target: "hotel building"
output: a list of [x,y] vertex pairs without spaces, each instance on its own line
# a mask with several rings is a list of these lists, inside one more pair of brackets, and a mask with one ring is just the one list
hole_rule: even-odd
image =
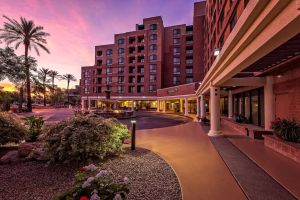
[[195,113],[202,118],[207,116],[210,120],[210,136],[221,134],[221,121],[226,122],[238,115],[245,116],[250,124],[269,130],[271,123],[276,117],[300,119],[300,2],[296,0],[265,0],[209,0],[205,2],[198,2],[194,4],[193,26],[179,25],[164,28],[161,16],[144,19],[142,25],[136,25],[136,31],[115,35],[115,43],[110,45],[95,46],[95,66],[82,67],[82,104],[85,109],[92,109],[101,104],[101,99],[105,96],[104,91],[109,83],[112,93],[112,98],[119,100],[121,106],[157,109],[159,111],[181,112],[185,114]]
[[[195,4],[193,25],[182,24],[168,27],[164,26],[161,16],[142,19],[144,23],[136,25],[135,31],[117,34],[114,37],[114,44],[95,46],[95,64],[91,66],[82,67],[81,87],[82,89],[81,93],[82,105],[84,109],[96,109],[104,106],[101,101],[105,98],[105,92],[108,88],[111,92],[111,98],[117,101],[115,107],[122,108],[155,109],[182,112],[186,107],[190,107],[190,113],[196,113],[196,97],[195,90],[197,89],[199,81],[203,78],[203,71],[204,67],[203,56],[204,28],[203,30],[205,2]],[[163,99],[168,96],[168,102]]]

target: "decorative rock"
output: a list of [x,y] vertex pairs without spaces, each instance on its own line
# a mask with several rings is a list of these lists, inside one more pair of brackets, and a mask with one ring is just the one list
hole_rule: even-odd
[[34,149],[31,155],[32,158],[37,160],[40,161],[46,161],[50,159],[46,156],[44,151],[43,148],[37,148],[35,149]]
[[19,154],[17,150],[15,150],[7,152],[4,156],[1,157],[0,162],[1,163],[5,163],[3,164],[10,163],[19,162],[20,160]]
[[38,142],[27,142],[25,143],[21,143],[18,148],[19,155],[22,157],[26,157],[34,150],[41,147],[42,145],[42,143]]

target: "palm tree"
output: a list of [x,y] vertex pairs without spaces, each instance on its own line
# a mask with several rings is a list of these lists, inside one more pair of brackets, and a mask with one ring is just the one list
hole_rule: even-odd
[[54,92],[55,88],[54,89],[55,85],[54,83],[55,79],[58,79],[60,77],[58,72],[54,70],[50,70],[49,75],[51,78],[52,86],[51,90],[52,88],[52,94]]
[[26,78],[27,100],[27,108],[30,113],[32,110],[30,79],[30,67],[28,61],[28,51],[34,48],[39,57],[39,47],[48,53],[50,53],[45,44],[47,44],[45,37],[49,36],[50,34],[43,31],[44,28],[41,26],[36,26],[32,20],[27,21],[24,17],[20,17],[20,22],[19,22],[4,15],[3,17],[8,21],[4,23],[3,28],[0,29],[0,38],[8,45],[15,43],[15,50],[22,44],[24,45],[25,49],[25,56]]
[[69,89],[69,85],[71,81],[76,81],[76,78],[71,74],[66,74],[62,76],[62,79],[67,80],[67,86],[68,100],[68,105],[70,102],[70,98]]
[[44,106],[46,106],[46,96],[47,88],[48,84],[47,84],[49,81],[49,79],[47,79],[48,75],[49,75],[51,70],[47,68],[41,68],[40,70],[39,68],[38,74],[38,78],[41,82],[42,87],[43,97]]

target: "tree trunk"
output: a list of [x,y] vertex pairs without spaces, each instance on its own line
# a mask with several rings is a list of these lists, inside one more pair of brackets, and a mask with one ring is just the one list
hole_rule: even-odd
[[26,76],[26,82],[27,98],[27,110],[30,112],[32,112],[32,108],[31,93],[30,75],[30,67],[28,61],[28,50],[29,44],[25,44],[25,60]]
[[43,92],[43,96],[44,106],[46,106],[46,89],[45,84],[44,82]]
[[23,97],[24,93],[23,85],[21,85],[19,89],[19,100],[18,111],[21,112],[22,112]]
[[69,90],[69,86],[70,80],[68,80],[67,88],[68,98],[68,104],[70,104],[70,99]]

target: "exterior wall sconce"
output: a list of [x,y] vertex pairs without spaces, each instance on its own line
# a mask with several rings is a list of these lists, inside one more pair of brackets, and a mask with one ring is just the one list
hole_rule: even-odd
[[214,56],[218,56],[220,53],[220,48],[215,48],[214,52]]

